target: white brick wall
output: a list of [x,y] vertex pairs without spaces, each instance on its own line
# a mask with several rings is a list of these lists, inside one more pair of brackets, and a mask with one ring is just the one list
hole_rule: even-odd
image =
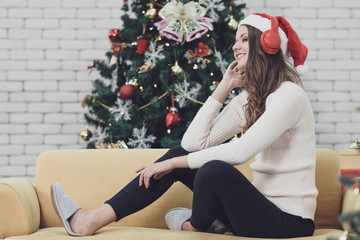
[[311,70],[303,79],[305,88],[312,103],[316,121],[317,146],[336,149],[348,148],[349,144],[356,138],[360,138],[360,112],[355,111],[360,105],[360,49],[360,2],[356,0],[336,0],[332,1],[324,0],[279,1],[271,0],[263,0],[251,1],[246,1],[248,8],[247,13],[256,12],[267,12],[285,16],[297,31],[300,37],[309,48],[309,55],[307,63]]
[[[102,59],[110,44],[107,38],[108,29],[122,27],[120,19],[123,0],[6,0],[0,0],[0,177],[19,176],[34,180],[36,158],[41,152],[56,149],[82,148],[86,145],[79,137],[79,133],[84,129],[85,121],[82,116],[81,100],[92,88],[92,81],[98,77],[96,70],[89,74],[86,68],[96,57]],[[243,0],[247,5],[246,14],[254,12],[264,12],[274,15],[283,15],[289,20],[309,49],[308,64],[311,70],[304,78],[304,86],[311,101],[315,113],[317,146],[338,149],[348,147],[352,140],[360,136],[360,113],[355,110],[360,105],[360,0],[292,0]]]

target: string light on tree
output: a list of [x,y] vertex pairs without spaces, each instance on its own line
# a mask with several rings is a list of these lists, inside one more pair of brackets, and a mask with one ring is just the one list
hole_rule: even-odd
[[232,90],[230,94],[229,94],[224,102],[225,105],[229,104],[232,99],[238,95],[236,93],[233,89],[233,92]]

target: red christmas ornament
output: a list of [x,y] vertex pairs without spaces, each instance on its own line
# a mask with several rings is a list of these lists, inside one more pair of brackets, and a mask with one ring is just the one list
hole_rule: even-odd
[[146,51],[148,47],[148,42],[145,37],[145,35],[143,35],[142,38],[139,39],[137,45],[137,52],[139,55],[143,55]]
[[112,51],[112,53],[118,55],[120,52],[121,51],[126,47],[126,43],[123,43],[121,44],[117,42],[112,44],[114,45],[111,47]]
[[124,85],[120,88],[119,93],[121,98],[127,100],[127,99],[131,99],[133,97],[135,89],[134,85]]
[[113,42],[121,37],[121,35],[119,33],[119,29],[111,29],[108,34],[108,36],[111,42]]
[[172,90],[171,94],[172,104],[171,110],[170,108],[169,112],[166,117],[166,126],[169,127],[180,127],[180,116],[177,109],[174,106],[174,93]]
[[170,108],[173,110],[169,110],[169,112],[166,117],[166,126],[169,127],[180,127],[180,116],[176,108]]

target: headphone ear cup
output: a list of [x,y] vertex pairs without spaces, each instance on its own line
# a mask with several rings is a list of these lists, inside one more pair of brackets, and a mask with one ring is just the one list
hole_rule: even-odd
[[270,18],[271,22],[271,29],[263,32],[260,38],[260,41],[263,51],[269,54],[274,54],[278,52],[280,48],[281,43],[281,39],[278,32],[278,22],[276,18],[272,17]]
[[270,30],[268,30],[261,34],[260,40],[261,46],[264,51],[265,52],[269,54],[274,54],[278,52],[280,48],[281,40],[279,35],[277,34],[271,34]]

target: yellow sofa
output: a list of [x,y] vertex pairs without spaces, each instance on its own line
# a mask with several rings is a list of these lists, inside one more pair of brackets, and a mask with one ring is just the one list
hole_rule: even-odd
[[[42,153],[38,158],[36,172],[36,180],[35,187],[27,180],[20,178],[8,178],[0,181],[0,238],[7,239],[47,239],[70,239],[62,225],[52,206],[50,196],[50,187],[52,180],[61,183],[65,191],[78,203],[85,209],[92,209],[100,205],[112,196],[127,183],[136,176],[134,170],[141,165],[152,162],[165,153],[166,149],[115,149],[111,150],[57,150]],[[191,208],[192,193],[180,183],[176,183],[164,196],[148,207],[100,230],[94,235],[86,238],[93,239],[122,240],[142,240],[146,239],[157,240],[190,239],[199,240],[240,239],[229,234],[224,235],[205,233],[172,231],[168,230],[164,221],[165,212],[174,207],[182,206]],[[319,191],[315,220],[316,230],[314,236],[305,238],[310,240],[325,239],[330,235],[337,236],[343,233],[337,220],[341,210],[341,200],[340,185],[337,179],[340,173],[338,154],[331,150],[317,149],[316,185]],[[252,172],[248,163],[236,167],[251,180]]]

